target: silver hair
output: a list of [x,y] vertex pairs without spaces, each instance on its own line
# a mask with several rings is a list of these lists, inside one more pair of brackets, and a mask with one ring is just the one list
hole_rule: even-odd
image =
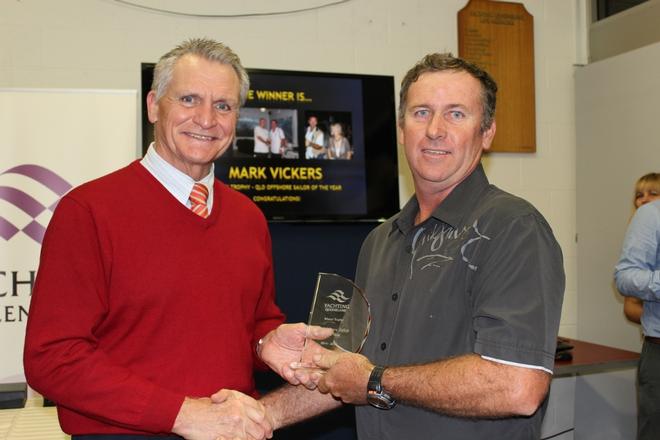
[[185,41],[161,57],[155,67],[153,80],[151,90],[155,92],[156,101],[158,101],[165,93],[172,78],[175,64],[182,57],[189,54],[199,56],[207,60],[217,62],[231,66],[237,74],[239,81],[239,101],[241,106],[244,104],[249,90],[249,77],[238,56],[227,46],[222,43],[206,38],[194,38]]

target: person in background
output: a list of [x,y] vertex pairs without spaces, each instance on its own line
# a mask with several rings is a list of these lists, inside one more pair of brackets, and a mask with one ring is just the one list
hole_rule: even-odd
[[318,126],[318,118],[313,115],[308,118],[308,126],[305,135],[305,141],[306,151],[305,155],[306,159],[326,159],[325,134]]
[[[635,200],[636,206],[639,206],[630,222],[625,236],[620,258],[615,268],[614,276],[617,288],[624,296],[637,298],[641,307],[641,315],[640,319],[644,338],[638,369],[638,427],[637,438],[641,440],[660,439],[660,200],[647,201],[648,195],[653,196],[651,187],[643,188]],[[630,316],[636,318],[636,312]],[[654,176],[651,181],[658,178]]]
[[[635,191],[633,201],[635,210],[641,206],[652,201],[660,198],[660,173],[648,173],[638,179],[635,185]],[[643,303],[641,299],[631,296],[624,296],[624,314],[629,321],[640,324],[643,310]]]
[[[256,354],[257,342],[268,334],[273,347],[286,347],[291,335],[313,335],[315,330],[302,326],[280,326],[284,317],[274,301],[274,287],[269,230],[262,212],[246,197],[214,178],[214,161],[231,145],[240,108],[249,90],[249,79],[237,55],[227,46],[209,39],[190,39],[167,53],[157,62],[152,88],[147,97],[149,120],[154,124],[155,138],[144,158],[116,171],[75,188],[60,200],[45,234],[38,273],[31,301],[24,351],[25,376],[31,387],[56,403],[61,428],[75,440],[195,439],[264,439],[272,436],[272,420],[257,400],[253,370],[266,367]],[[288,358],[284,350],[272,364],[282,373],[287,371],[286,364],[299,357]]]
[[[487,72],[451,54],[429,54],[405,75],[401,86],[398,131],[414,181],[415,193],[401,211],[371,232],[361,247],[355,283],[363,288],[372,308],[371,329],[361,354],[326,351],[313,357],[317,372],[305,362],[296,366],[304,385],[318,390],[289,386],[262,397],[275,429],[347,403],[356,406],[357,429],[359,440],[404,439],[539,439],[552,373],[565,283],[561,250],[546,220],[531,204],[490,184],[480,162],[482,153],[490,148],[496,129],[494,117],[497,86]],[[271,343],[268,335],[260,351],[262,359],[270,365]]]
[[328,142],[327,155],[327,159],[344,159],[346,160],[351,159],[352,153],[351,147],[349,141],[344,135],[342,125],[341,123],[332,123],[330,126],[330,137]]
[[270,149],[269,131],[266,127],[266,118],[260,118],[258,124],[259,125],[254,126],[253,132],[254,142],[254,157],[266,157],[269,155]]
[[271,157],[281,157],[283,154],[287,144],[286,137],[282,128],[278,126],[278,122],[276,119],[272,119],[270,123],[269,139],[270,141],[270,153]]

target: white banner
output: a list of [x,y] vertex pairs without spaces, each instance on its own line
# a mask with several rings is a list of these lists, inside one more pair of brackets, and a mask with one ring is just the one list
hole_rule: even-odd
[[137,157],[137,91],[96,90],[0,89],[0,383],[24,382],[22,362],[23,344],[31,292],[37,270],[42,237],[57,202],[70,188],[124,166]]

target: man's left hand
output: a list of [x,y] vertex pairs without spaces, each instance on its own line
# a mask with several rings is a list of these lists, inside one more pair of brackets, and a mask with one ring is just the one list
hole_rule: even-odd
[[[333,329],[316,326],[309,326],[302,323],[295,324],[284,324],[267,334],[260,342],[257,350],[260,357],[266,364],[283,378],[293,385],[303,385],[311,389],[315,387],[315,383],[312,382],[309,375],[314,369],[309,367],[314,367],[311,363],[312,356],[328,351],[313,341],[326,339],[333,334]],[[291,366],[297,367],[295,371]]]
[[365,356],[359,354],[331,351],[327,351],[322,354],[318,354],[314,356],[314,362],[316,366],[326,371],[321,374],[313,373],[312,376],[316,382],[319,391],[323,393],[329,393],[343,402],[349,404],[366,404],[367,388],[369,377],[374,366]]

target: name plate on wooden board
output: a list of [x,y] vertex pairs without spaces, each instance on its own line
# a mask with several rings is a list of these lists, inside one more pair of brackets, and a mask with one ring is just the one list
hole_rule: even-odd
[[533,18],[520,3],[505,2],[486,0],[471,0],[458,14],[458,38],[459,56],[479,66],[489,72],[498,85],[496,116],[497,128],[491,151],[506,152],[536,152],[536,146],[534,59]]

